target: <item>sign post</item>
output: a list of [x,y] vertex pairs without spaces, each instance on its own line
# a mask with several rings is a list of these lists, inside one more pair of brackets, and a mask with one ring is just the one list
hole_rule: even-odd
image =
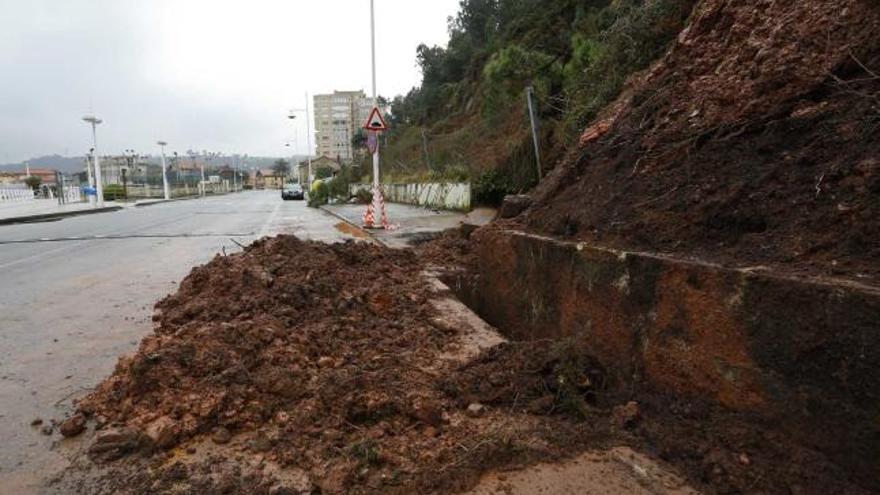
[[[378,107],[374,107],[371,112],[369,118],[363,127],[367,132],[367,143],[368,151],[373,155],[373,197],[364,215],[363,222],[365,228],[389,228],[389,225],[380,183],[379,162],[379,135],[388,129],[387,125]],[[378,223],[376,217],[381,214],[381,223]]]
[[[364,228],[390,228],[385,210],[383,197],[380,184],[380,159],[378,135],[388,128],[379,108],[376,78],[375,18],[374,4],[376,0],[371,0],[370,5],[371,35],[373,108],[364,127],[368,132],[368,148],[373,158],[373,189],[372,200],[364,214],[363,222]],[[376,216],[381,211],[381,224],[377,225]]]

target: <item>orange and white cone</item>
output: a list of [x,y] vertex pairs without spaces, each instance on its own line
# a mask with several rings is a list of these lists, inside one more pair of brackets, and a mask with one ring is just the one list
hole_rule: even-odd
[[[373,199],[368,205],[363,217],[363,222],[364,228],[373,229],[381,228],[387,230],[396,230],[398,226],[390,224],[387,214],[383,193],[381,187],[373,189]],[[381,226],[376,225],[376,218],[377,214],[381,214]]]
[[374,228],[375,219],[374,208],[372,200],[368,205],[363,216],[363,224],[364,228]]
[[384,196],[380,190],[378,195],[379,201],[379,207],[381,210],[381,216],[382,228],[386,230],[397,230],[398,226],[390,224],[387,214]]

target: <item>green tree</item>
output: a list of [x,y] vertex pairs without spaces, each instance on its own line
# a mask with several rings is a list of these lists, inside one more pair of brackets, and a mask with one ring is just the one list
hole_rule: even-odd
[[282,177],[282,182],[286,182],[286,179],[290,172],[290,163],[283,159],[279,159],[274,162],[272,169],[275,174]]
[[354,149],[361,149],[366,148],[367,144],[367,137],[366,130],[359,127],[352,138],[352,145]]
[[314,173],[316,179],[324,179],[332,177],[334,172],[332,168],[328,166],[320,166],[316,168]]
[[42,178],[38,176],[29,176],[23,181],[27,186],[33,190],[37,190],[41,186],[42,182]]

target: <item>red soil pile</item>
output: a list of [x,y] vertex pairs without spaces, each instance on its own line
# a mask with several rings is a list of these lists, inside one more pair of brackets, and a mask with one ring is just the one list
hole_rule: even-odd
[[[439,378],[453,374],[459,363],[442,355],[455,352],[461,330],[437,319],[437,310],[428,302],[433,293],[422,274],[423,264],[413,252],[396,251],[366,243],[321,244],[284,236],[255,243],[242,253],[221,257],[193,270],[176,293],[157,304],[156,332],[143,340],[136,355],[121,359],[114,374],[77,405],[81,414],[97,419],[98,433],[88,457],[111,471],[94,482],[81,481],[72,491],[97,493],[174,491],[181,482],[196,492],[262,493],[281,488],[297,493],[266,465],[298,470],[323,493],[409,493],[427,488],[444,492],[473,485],[481,473],[496,466],[558,458],[582,440],[579,423],[562,416],[539,417],[476,405],[481,395]],[[223,445],[223,463],[216,456],[197,462],[173,462],[175,447],[186,448],[209,440]]]
[[413,253],[362,243],[327,245],[284,236],[255,243],[242,253],[218,258],[190,273],[176,293],[157,304],[155,333],[144,339],[136,355],[121,359],[114,374],[79,404],[80,414],[93,418],[98,430],[87,451],[54,487],[58,493],[450,493],[472,487],[487,470],[509,469],[566,458],[587,450],[627,444],[679,466],[691,485],[707,493],[867,493],[847,479],[846,472],[815,452],[793,442],[773,425],[685,397],[667,397],[610,383],[601,365],[573,340],[501,344],[464,363],[445,356],[455,353],[463,330],[441,319],[430,298],[437,298],[420,275],[426,263],[441,264],[444,248],[452,251],[445,261],[465,264],[471,257],[466,231],[451,231]]
[[880,38],[880,3],[862,0],[823,0],[803,2],[704,0],[697,5],[691,20],[665,56],[648,71],[633,80],[626,91],[584,135],[578,148],[536,191],[535,204],[513,223],[540,232],[624,249],[663,252],[739,266],[769,265],[796,273],[854,278],[871,283],[880,283]]

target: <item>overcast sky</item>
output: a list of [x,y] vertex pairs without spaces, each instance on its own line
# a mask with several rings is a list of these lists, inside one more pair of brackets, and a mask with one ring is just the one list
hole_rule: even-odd
[[[305,118],[298,119],[299,130],[286,118],[288,109],[305,107],[305,91],[311,94],[352,89],[371,91],[368,0],[0,0],[0,163],[10,163],[45,154],[82,155],[90,148],[90,131],[80,117],[92,112],[104,120],[97,134],[101,154],[117,153],[129,147],[143,153],[157,153],[156,140],[168,140],[170,152],[191,149],[270,156],[291,154],[288,142],[306,152]],[[447,17],[456,13],[459,0],[376,0],[379,93],[388,96],[406,92],[421,80],[415,62],[415,49],[419,43],[446,44]]]

